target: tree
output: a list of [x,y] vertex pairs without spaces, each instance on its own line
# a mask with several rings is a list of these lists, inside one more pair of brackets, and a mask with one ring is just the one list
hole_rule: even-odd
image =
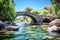
[[46,6],[42,9],[47,10],[48,10],[50,14],[52,14],[52,10],[51,6]]
[[42,10],[41,13],[41,15],[45,15],[49,16],[50,14],[48,10]]
[[14,2],[13,0],[0,0],[0,20],[5,21],[14,21],[15,19],[16,13],[14,5],[15,7]]
[[30,12],[32,9],[33,8],[27,7],[26,6],[25,11]]
[[57,13],[57,12],[60,8],[60,0],[51,0],[51,5],[52,3],[51,7],[52,5],[52,10],[56,17],[60,17]]

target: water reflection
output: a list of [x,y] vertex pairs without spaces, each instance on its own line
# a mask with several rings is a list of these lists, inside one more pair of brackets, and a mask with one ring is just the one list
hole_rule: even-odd
[[[19,31],[16,31],[14,34],[4,38],[2,36],[2,40],[3,39],[6,40],[4,39],[9,40],[48,40],[52,38],[48,33],[41,28],[41,25],[27,25],[26,23],[20,22],[22,23],[17,23],[15,24],[19,27]],[[8,33],[8,32],[7,31],[7,33]]]
[[14,35],[14,40],[49,40],[48,36],[49,37],[50,37],[47,32],[43,31],[41,27],[40,26],[42,25],[27,25],[24,23],[16,23],[17,26],[19,26],[19,31],[17,31]]
[[17,23],[15,24],[19,27],[19,31],[14,34],[18,34],[23,33],[25,25],[25,24],[21,22],[22,23]]

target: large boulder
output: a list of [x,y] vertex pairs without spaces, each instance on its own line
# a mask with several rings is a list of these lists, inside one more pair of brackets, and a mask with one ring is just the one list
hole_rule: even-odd
[[60,27],[60,19],[56,19],[52,21],[48,24],[51,26],[55,25]]
[[10,21],[5,21],[6,26],[5,29],[7,29],[9,31],[15,31],[19,30],[19,27],[17,26],[16,25],[14,22]]
[[5,30],[6,28],[6,31],[18,31],[19,29],[18,25],[17,27],[16,24],[14,22],[8,21],[2,22],[4,21],[0,21],[0,30]]
[[4,28],[5,27],[5,23],[2,21],[0,21],[0,30]]
[[20,27],[16,26],[12,25],[14,26],[7,26],[4,28],[8,30],[6,31],[18,31],[20,29],[18,28]]

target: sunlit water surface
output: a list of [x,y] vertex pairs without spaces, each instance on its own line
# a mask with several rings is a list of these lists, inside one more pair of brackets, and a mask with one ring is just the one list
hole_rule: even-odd
[[12,36],[14,37],[11,38],[6,40],[49,40],[48,36],[50,35],[46,32],[45,31],[44,32],[40,26],[42,25],[27,25],[24,23],[16,23],[16,24],[19,28],[19,30],[15,32]]

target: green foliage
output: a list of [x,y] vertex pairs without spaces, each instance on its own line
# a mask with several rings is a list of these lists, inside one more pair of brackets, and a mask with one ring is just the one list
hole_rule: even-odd
[[56,17],[60,17],[57,13],[57,12],[60,8],[60,0],[51,0],[51,5],[52,3],[51,7],[52,5],[52,10]]
[[44,6],[43,10],[44,8],[44,10],[48,10],[50,14],[52,14],[52,10],[51,5],[49,6]]
[[7,21],[14,21],[16,14],[15,7],[14,9],[14,4],[13,0],[0,0],[0,20]]
[[38,14],[42,13],[41,12],[40,10],[31,10],[31,13]]
[[46,16],[50,15],[48,10],[42,10],[41,15],[48,15]]
[[32,19],[30,17],[26,16],[18,16],[15,20],[15,22],[27,22],[31,23]]
[[48,15],[46,16],[50,15],[48,10],[33,10],[30,12],[35,14],[42,15]]

